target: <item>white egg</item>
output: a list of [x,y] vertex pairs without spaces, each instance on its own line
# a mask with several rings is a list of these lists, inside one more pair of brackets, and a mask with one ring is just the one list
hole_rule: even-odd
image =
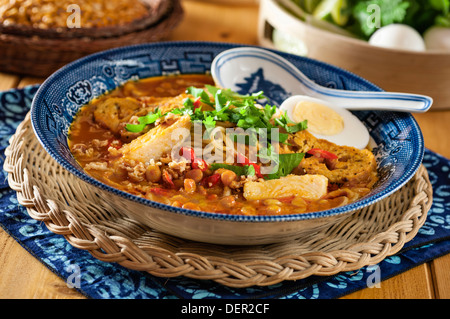
[[316,137],[321,139],[325,139],[338,145],[349,146],[361,149],[366,148],[369,142],[370,136],[368,131],[364,124],[354,115],[350,111],[333,105],[322,100],[307,96],[297,95],[285,100],[281,105],[280,110],[286,113],[287,117],[292,121],[296,123],[300,122],[304,120],[308,120],[308,131]]
[[424,34],[424,39],[427,50],[439,50],[450,51],[450,28],[442,27],[435,26],[428,29]]
[[426,49],[424,40],[420,33],[413,28],[407,25],[399,24],[393,24],[382,27],[378,30],[370,37],[369,42],[372,45],[380,47],[395,49],[407,50],[414,51],[425,51]]

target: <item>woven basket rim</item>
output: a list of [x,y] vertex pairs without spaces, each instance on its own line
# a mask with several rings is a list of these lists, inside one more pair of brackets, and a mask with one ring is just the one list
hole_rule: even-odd
[[184,12],[180,0],[173,0],[173,7],[167,15],[157,23],[150,26],[144,29],[127,33],[113,37],[107,37],[91,38],[87,37],[59,38],[45,38],[37,36],[29,37],[18,35],[0,33],[0,71],[19,74],[43,77],[47,76],[66,64],[89,54],[109,49],[120,46],[159,41],[167,37],[178,25],[183,20]]
[[58,39],[65,40],[73,38],[87,37],[91,38],[116,37],[128,33],[136,32],[150,27],[158,23],[169,15],[173,9],[174,1],[178,0],[137,0],[142,2],[147,8],[147,13],[142,17],[125,24],[114,26],[79,28],[70,29],[66,28],[52,28],[46,29],[38,28],[26,25],[21,25],[3,26],[0,22],[0,33],[7,35],[16,36],[23,39],[28,37],[30,38],[37,37],[41,39]]
[[[422,165],[414,177],[398,192],[376,204],[365,208],[345,220],[347,224],[331,226],[339,231],[339,235],[351,236],[353,231],[358,237],[356,224],[370,224],[376,227],[374,231],[364,234],[363,241],[353,240],[340,247],[333,236],[333,232],[317,234],[318,238],[310,242],[305,237],[291,242],[243,247],[234,247],[192,242],[154,231],[125,217],[113,216],[111,211],[98,207],[92,201],[92,209],[103,215],[109,215],[102,222],[94,221],[73,207],[60,207],[57,200],[38,185],[36,177],[32,175],[32,165],[24,159],[30,155],[30,143],[41,151],[32,151],[34,161],[52,161],[41,147],[32,130],[28,112],[26,117],[10,140],[10,144],[5,151],[4,169],[8,174],[8,181],[11,188],[16,191],[19,203],[24,206],[31,218],[43,222],[51,232],[61,235],[74,247],[89,251],[93,257],[106,262],[117,263],[129,269],[147,272],[155,276],[168,278],[182,276],[204,280],[212,280],[225,286],[240,288],[254,286],[267,286],[282,282],[302,279],[312,276],[329,276],[345,271],[353,271],[369,265],[376,264],[401,250],[406,243],[413,239],[425,221],[432,202],[432,188],[426,168]],[[57,180],[60,185],[72,182],[68,179],[69,173],[60,168],[65,175]],[[57,178],[56,174],[47,174],[46,179]],[[54,169],[60,166],[54,161],[50,166]],[[400,206],[402,211],[395,211],[396,205]],[[72,188],[63,188],[65,192],[70,192]],[[394,215],[395,220],[389,221],[390,215]],[[393,206],[389,212],[385,208]],[[356,218],[364,218],[363,222]]]
[[[95,36],[95,32],[94,34],[88,32],[82,36],[74,37],[49,37],[42,34],[9,33],[1,32],[0,30],[0,40],[6,43],[11,43],[25,45],[38,44],[51,46],[52,45],[73,47],[70,45],[89,44],[107,42],[119,42],[123,39],[133,37],[160,29],[161,25],[165,26],[167,21],[171,20],[171,18],[176,16],[178,21],[181,21],[181,17],[184,13],[180,0],[171,0],[171,5],[169,10],[157,21],[143,28],[128,29],[127,32],[116,33],[109,36]],[[168,27],[172,28],[173,21]]]

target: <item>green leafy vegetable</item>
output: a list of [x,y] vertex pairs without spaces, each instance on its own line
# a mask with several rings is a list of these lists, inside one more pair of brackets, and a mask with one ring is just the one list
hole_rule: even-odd
[[[422,34],[432,26],[450,27],[450,0],[333,0],[284,0],[281,2],[290,1],[302,9],[306,13],[314,16],[314,18],[323,20],[336,26],[343,30],[363,39],[368,40],[373,33],[379,28],[391,24],[397,23],[409,25]],[[323,14],[317,14],[318,11],[323,12]],[[325,7],[327,10],[318,10]],[[330,31],[334,28],[326,28]]]
[[162,116],[161,112],[158,107],[155,111],[150,113],[145,116],[143,116],[138,119],[139,123],[140,124],[128,124],[126,125],[126,129],[131,132],[136,133],[140,132],[144,129],[146,125],[151,124],[152,124],[158,119]]
[[[353,9],[353,16],[363,35],[368,38],[380,27],[395,23],[402,23],[407,15],[407,10],[411,4],[407,1],[403,0],[369,0],[367,1],[355,1],[357,2]],[[371,8],[378,8],[380,15],[380,19],[379,24],[375,23],[368,23],[373,21],[372,15],[375,13]]]
[[297,123],[290,121],[285,112],[284,114],[278,118],[274,120],[279,126],[283,127],[286,131],[287,132],[292,134],[293,133],[307,129],[307,125],[308,121],[307,120]]
[[233,171],[238,176],[253,176],[256,174],[254,166],[250,165],[245,165],[241,166],[226,164],[216,163],[214,163],[210,165],[210,169],[214,170],[213,171],[218,169],[221,168],[227,169]]
[[429,2],[432,7],[436,10],[440,11],[444,14],[448,14],[450,9],[450,0],[430,0]]
[[294,153],[278,154],[275,149],[273,145],[269,144],[267,148],[262,152],[259,153],[258,156],[264,163],[270,163],[274,166],[271,173],[267,174],[264,179],[277,179],[281,177],[289,175],[301,162],[305,155],[304,153]]
[[278,164],[274,167],[273,172],[267,175],[265,179],[277,179],[288,175],[299,165],[305,154],[303,153],[290,153],[286,154],[279,154]]
[[408,0],[410,4],[410,9],[408,10],[408,14],[405,19],[405,23],[413,27],[421,33],[423,33],[432,26],[450,27],[450,0],[419,0],[415,1],[411,0]]
[[204,103],[212,106],[212,104],[208,95],[203,89],[192,87],[188,87],[186,90],[186,92],[192,95],[196,98],[200,98],[200,101]]
[[205,126],[207,129],[211,129],[215,127],[216,123],[216,121],[215,121],[213,116],[208,116],[202,121]]

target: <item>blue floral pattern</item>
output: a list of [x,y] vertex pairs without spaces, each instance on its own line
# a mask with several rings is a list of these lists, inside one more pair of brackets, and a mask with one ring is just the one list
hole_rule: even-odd
[[93,96],[92,91],[92,87],[90,82],[86,80],[84,80],[76,83],[71,87],[68,90],[67,96],[69,100],[79,105],[83,105],[88,103],[91,99]]
[[[89,298],[104,299],[162,299],[185,298],[191,299],[216,298],[309,299],[337,298],[368,286],[379,273],[381,280],[407,270],[414,266],[450,252],[450,161],[436,153],[426,149],[423,163],[428,170],[434,189],[434,202],[424,226],[420,229],[418,234],[399,254],[387,258],[377,265],[365,267],[357,271],[341,273],[330,277],[311,277],[293,282],[288,281],[267,287],[253,287],[242,289],[235,289],[223,286],[210,281],[203,281],[180,277],[170,279],[155,277],[143,272],[133,271],[116,264],[99,261],[85,251],[74,248],[62,237],[51,232],[41,223],[29,217],[25,208],[18,204],[16,193],[10,189],[7,180],[7,174],[2,170],[0,174],[0,226],[13,237],[28,251],[51,270],[70,283],[78,272],[79,285],[74,287]],[[0,163],[3,167],[4,153],[9,139],[29,110],[30,103],[38,87],[30,86],[20,90],[11,90],[0,94]],[[125,72],[125,70],[108,70],[105,74],[105,79],[116,72]],[[74,95],[78,99],[82,99],[85,93],[74,90]],[[100,86],[90,90],[103,90]]]

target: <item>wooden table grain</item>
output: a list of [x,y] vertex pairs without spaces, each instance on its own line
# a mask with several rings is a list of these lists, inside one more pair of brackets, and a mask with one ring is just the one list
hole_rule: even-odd
[[[257,0],[249,1],[205,1],[183,0],[183,5],[185,12],[184,19],[168,40],[198,40],[231,42],[245,44],[258,44],[257,35],[258,9]],[[0,299],[82,299],[86,297],[66,285],[65,281],[56,275],[30,254],[0,227]],[[379,288],[366,288],[343,297],[349,299],[445,299],[450,298],[450,254],[419,266],[408,271],[382,282]],[[423,132],[426,147],[450,159],[450,140],[448,136],[450,121],[450,109],[419,114],[415,116]],[[40,83],[45,79],[22,77],[16,75],[0,73],[0,91],[23,86]]]

